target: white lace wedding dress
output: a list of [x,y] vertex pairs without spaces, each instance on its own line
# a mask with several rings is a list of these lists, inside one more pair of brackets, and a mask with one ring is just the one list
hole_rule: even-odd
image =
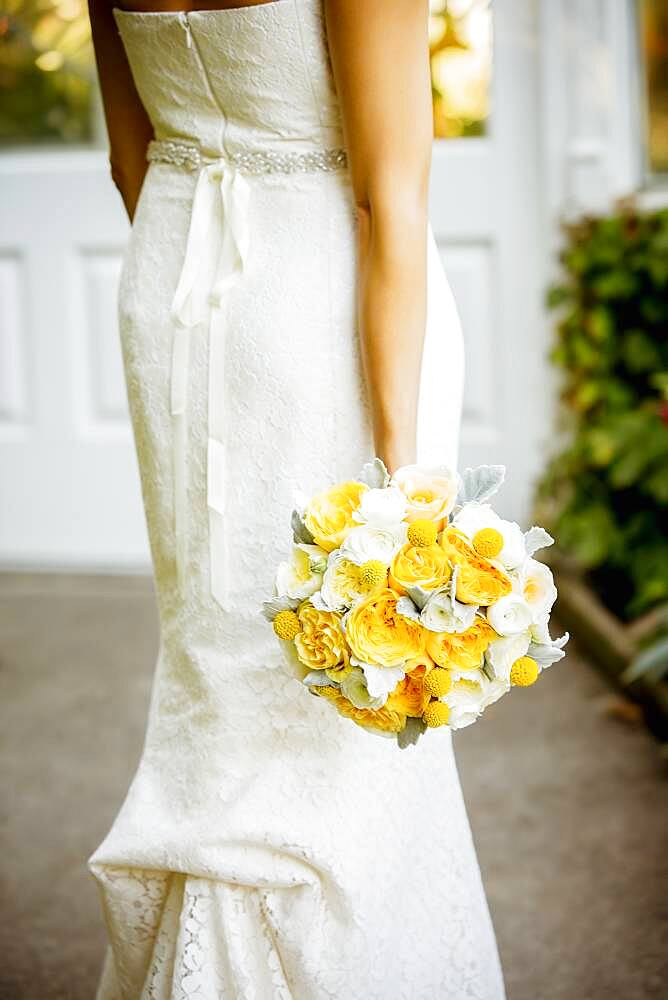
[[[162,636],[142,760],[112,829],[88,862],[100,891],[110,941],[98,992],[99,1000],[456,1000],[502,1000],[504,993],[497,951],[448,732],[441,729],[407,749],[361,730],[285,674],[272,632],[259,612],[278,562],[288,549],[294,490],[311,492],[357,473],[373,452],[355,325],[355,215],[319,0],[282,0],[253,8],[185,13],[116,13],[139,93],[156,129],[149,167],[124,261],[120,298],[122,346],[156,581]],[[452,299],[430,234],[428,331],[421,404],[421,459],[455,462],[463,374],[461,332]]]

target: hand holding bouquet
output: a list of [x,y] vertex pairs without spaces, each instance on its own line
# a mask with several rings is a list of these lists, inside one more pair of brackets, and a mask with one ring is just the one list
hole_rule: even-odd
[[552,640],[548,620],[557,594],[549,568],[533,558],[535,552],[554,541],[542,528],[534,527],[524,534],[517,524],[498,517],[488,502],[504,480],[502,465],[467,469],[461,478],[446,467],[406,466],[390,477],[379,458],[365,466],[359,478],[332,487],[308,500],[292,515],[293,546],[290,558],[277,568],[274,597],[263,606],[293,671],[313,695],[327,699],[341,714],[374,733],[395,738],[402,747],[414,743],[427,728],[468,726],[513,686],[530,686],[544,668],[563,657],[568,635]]

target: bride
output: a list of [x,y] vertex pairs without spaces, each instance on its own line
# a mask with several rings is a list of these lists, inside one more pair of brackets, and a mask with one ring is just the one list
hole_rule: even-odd
[[[237,0],[204,9],[175,0],[116,10],[110,0],[90,0],[93,34],[110,140],[112,173],[133,224],[119,288],[121,341],[159,605],[161,641],[141,762],[112,829],[88,862],[99,889],[110,942],[98,990],[99,1000],[274,1000],[503,1000],[504,990],[495,941],[447,728],[405,750],[363,732],[282,672],[279,651],[259,609],[286,548],[294,494],[351,477],[376,453],[392,471],[417,459],[455,464],[463,372],[460,326],[426,216],[432,130],[427,42],[428,0]],[[430,428],[433,451],[416,445]]]

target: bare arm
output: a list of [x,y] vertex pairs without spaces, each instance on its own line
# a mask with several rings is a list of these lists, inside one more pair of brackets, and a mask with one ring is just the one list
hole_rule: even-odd
[[328,39],[341,107],[359,223],[359,320],[364,368],[371,400],[375,449],[390,470],[415,461],[417,402],[426,317],[427,195],[433,133],[428,47],[428,0],[325,0]]
[[97,66],[110,145],[110,158],[112,177],[122,196],[128,215],[132,219],[147,168],[146,150],[153,133],[150,122],[137,93],[119,34],[112,14],[113,0],[90,0],[88,5]]

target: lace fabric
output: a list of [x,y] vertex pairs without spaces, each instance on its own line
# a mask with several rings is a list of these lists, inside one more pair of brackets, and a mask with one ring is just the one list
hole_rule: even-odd
[[[98,1000],[221,1000],[503,1000],[503,986],[496,946],[447,730],[401,752],[394,743],[369,736],[289,677],[259,608],[290,541],[290,515],[296,491],[314,492],[332,481],[353,476],[372,455],[370,418],[356,329],[355,207],[347,169],[247,173],[247,245],[242,268],[222,288],[214,325],[208,305],[188,330],[188,367],[174,366],[174,300],[186,259],[201,164],[192,169],[153,158],[144,184],[123,266],[119,310],[123,357],[156,582],[162,636],[141,762],[112,828],[88,862],[100,890],[110,944],[98,992]],[[188,14],[187,32],[177,14],[116,14],[135,78],[160,140],[176,138],[215,159],[244,151],[303,155],[342,146],[319,0],[283,0],[256,8]],[[444,427],[438,458],[455,463],[463,371],[460,325],[435,244],[430,236],[428,343],[448,347],[448,393],[425,402]],[[212,395],[215,399],[216,438],[224,449],[224,518],[212,521],[209,492]],[[221,278],[210,249],[200,261],[202,294]],[[213,592],[213,581],[222,541],[225,546],[224,594]],[[183,464],[181,520],[177,529],[177,452]],[[173,413],[175,371],[179,413]],[[211,365],[212,336],[220,355]]]

